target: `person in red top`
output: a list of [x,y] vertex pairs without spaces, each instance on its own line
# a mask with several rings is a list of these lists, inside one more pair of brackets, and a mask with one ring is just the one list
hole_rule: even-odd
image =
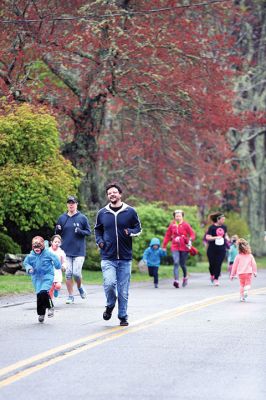
[[185,287],[188,281],[187,273],[186,260],[187,260],[192,241],[196,238],[195,233],[192,228],[184,219],[184,214],[183,210],[175,210],[173,214],[174,220],[170,224],[167,230],[163,241],[162,248],[166,250],[167,245],[171,240],[171,252],[173,257],[174,267],[173,273],[174,275],[174,280],[173,284],[175,288],[179,288],[179,265],[181,266],[183,273],[183,281],[182,286]]

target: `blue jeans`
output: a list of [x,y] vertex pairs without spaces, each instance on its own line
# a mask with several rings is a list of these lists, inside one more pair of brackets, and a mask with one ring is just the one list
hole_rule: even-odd
[[181,266],[183,273],[183,277],[186,278],[187,274],[186,259],[187,261],[188,255],[190,253],[183,251],[172,251],[172,253],[174,264],[174,279],[178,281],[179,279],[179,265]]
[[103,283],[107,304],[108,307],[112,307],[116,304],[116,299],[118,296],[118,319],[127,318],[128,295],[130,282],[132,260],[101,260],[101,267],[103,274]]

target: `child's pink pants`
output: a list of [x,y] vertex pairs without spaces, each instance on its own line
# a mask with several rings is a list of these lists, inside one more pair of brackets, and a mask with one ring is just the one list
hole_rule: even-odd
[[243,297],[244,295],[244,287],[246,286],[250,286],[251,284],[252,277],[252,273],[246,273],[242,274],[239,274],[240,290],[240,296]]

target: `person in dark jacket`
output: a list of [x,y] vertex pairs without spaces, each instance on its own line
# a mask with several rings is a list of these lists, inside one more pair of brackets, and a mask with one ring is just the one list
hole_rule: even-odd
[[118,316],[121,326],[128,326],[128,320],[127,310],[128,302],[128,295],[131,275],[132,253],[132,237],[137,236],[141,233],[141,224],[138,216],[136,210],[132,207],[121,201],[122,193],[121,187],[117,184],[109,184],[106,188],[106,194],[110,203],[98,211],[96,219],[95,229],[96,243],[100,249],[101,261],[101,267],[103,275],[103,282],[107,305],[103,314],[103,320],[109,320],[116,303],[118,297]]
[[66,252],[66,284],[69,296],[66,301],[67,305],[74,303],[73,288],[74,285],[73,278],[77,284],[78,291],[82,299],[86,299],[86,292],[82,285],[82,269],[86,253],[86,236],[90,236],[91,232],[89,222],[86,216],[81,213],[77,210],[78,202],[74,196],[69,196],[67,199],[67,207],[68,211],[60,216],[56,225],[55,233],[60,235],[62,238],[62,243],[61,248]]

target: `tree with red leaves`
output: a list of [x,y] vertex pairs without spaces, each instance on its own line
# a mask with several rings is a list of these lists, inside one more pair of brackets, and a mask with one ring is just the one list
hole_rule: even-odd
[[132,193],[148,200],[155,199],[176,203],[199,204],[203,209],[207,205],[220,204],[224,191],[234,179],[235,170],[230,162],[231,154],[225,135],[230,127],[240,125],[240,119],[233,116],[232,109],[231,70],[228,66],[234,61],[228,51],[232,46],[232,38],[226,35],[226,23],[230,24],[229,10],[217,1],[198,5],[193,0],[189,6],[176,5],[175,1],[154,0],[151,6],[149,1],[111,1],[66,1],[59,6],[57,1],[38,1],[22,0],[16,4],[3,0],[4,19],[0,22],[9,28],[0,34],[1,47],[0,60],[0,88],[2,96],[17,101],[32,101],[48,105],[53,113],[57,114],[64,143],[64,153],[83,174],[82,196],[90,205],[102,203],[105,180],[116,178],[127,186]]

